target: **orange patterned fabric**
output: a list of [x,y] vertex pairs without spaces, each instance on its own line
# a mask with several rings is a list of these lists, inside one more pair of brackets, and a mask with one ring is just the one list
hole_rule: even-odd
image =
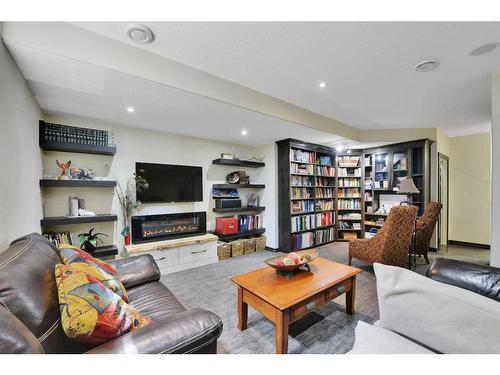
[[430,247],[430,243],[437,221],[439,217],[442,206],[442,204],[437,202],[429,202],[426,207],[425,211],[421,217],[417,221],[416,246],[416,253],[425,256],[428,263],[427,254]]
[[411,245],[412,237],[418,208],[414,206],[399,206],[392,208],[386,220],[384,225],[374,237],[370,239],[361,239],[350,241],[349,246],[349,260],[353,257],[368,263],[373,263],[377,262],[383,264],[403,267],[407,267],[407,261],[408,251]]

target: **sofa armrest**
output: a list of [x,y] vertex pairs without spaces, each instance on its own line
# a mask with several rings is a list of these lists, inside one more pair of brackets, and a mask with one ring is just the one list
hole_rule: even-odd
[[93,354],[148,354],[191,353],[203,350],[203,348],[212,344],[218,339],[222,331],[222,320],[216,315],[208,311],[200,309],[194,309],[187,311],[174,314],[162,320],[154,321],[149,325],[139,329],[135,330],[92,349],[86,353]]
[[426,276],[439,282],[463,288],[500,302],[500,268],[492,267],[464,262],[450,259],[438,258],[431,263],[426,272]]
[[136,256],[108,261],[118,272],[118,276],[126,289],[139,285],[159,280],[161,275],[160,271],[153,257],[149,254]]

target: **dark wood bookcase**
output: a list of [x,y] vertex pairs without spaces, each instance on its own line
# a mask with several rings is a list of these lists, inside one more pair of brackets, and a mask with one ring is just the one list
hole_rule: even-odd
[[[288,252],[313,247],[332,242],[335,238],[336,206],[336,187],[335,150],[328,147],[292,139],[277,141],[278,153],[278,195],[279,213],[278,217],[279,225],[279,247],[280,251]],[[292,220],[304,220],[309,219],[309,226],[304,225],[292,228]],[[294,156],[295,151],[303,153],[303,159]],[[322,220],[328,221],[331,216],[331,223],[319,225]],[[302,240],[302,246],[297,246],[299,236]],[[308,237],[310,242],[305,244]],[[299,210],[297,206],[303,206]]]

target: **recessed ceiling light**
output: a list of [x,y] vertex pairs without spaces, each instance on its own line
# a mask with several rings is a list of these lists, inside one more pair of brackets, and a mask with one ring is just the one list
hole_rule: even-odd
[[320,88],[325,88],[327,84],[325,83],[327,82],[320,82],[319,85]]
[[132,113],[136,112],[134,111],[136,110],[132,107],[127,107],[127,112]]
[[351,153],[351,149],[349,149],[346,151],[349,155]]
[[496,42],[491,42],[482,45],[476,48],[469,53],[469,55],[474,56],[479,56],[490,52],[496,49],[500,44],[500,43]]
[[127,28],[126,32],[129,38],[133,41],[137,43],[145,44],[150,43],[154,40],[154,35],[152,31],[147,27],[143,25],[132,25]]
[[415,67],[416,72],[428,72],[437,69],[440,63],[438,59],[428,59],[418,63]]
[[241,129],[241,135],[246,136],[247,134],[247,130],[243,129],[242,131]]

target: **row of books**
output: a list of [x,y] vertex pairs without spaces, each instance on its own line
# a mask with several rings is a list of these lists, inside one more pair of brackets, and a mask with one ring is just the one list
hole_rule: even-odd
[[312,229],[315,228],[315,215],[313,214],[308,214],[310,215],[305,215],[295,216],[291,217],[291,231],[294,232]]
[[323,243],[330,242],[334,240],[334,228],[330,228],[328,229],[320,230],[316,231],[315,236],[316,245],[319,245]]
[[316,188],[316,198],[333,198],[334,195],[333,190],[332,188]]
[[317,174],[321,176],[335,176],[335,171],[333,166],[317,166]]
[[349,213],[347,214],[343,214],[339,215],[338,219],[341,220],[361,220],[361,213]]
[[316,209],[317,211],[332,210],[334,209],[334,201],[332,200],[317,200],[316,203]]
[[306,232],[304,233],[296,234],[292,235],[291,245],[293,250],[298,250],[304,248],[312,247],[314,244],[314,236],[313,232]]
[[333,225],[334,221],[333,216],[334,218],[334,213],[332,212],[323,212],[321,213],[317,213],[316,216],[316,225],[317,227],[321,227],[329,225]]
[[339,219],[338,228],[341,229],[345,229],[360,230],[361,228],[361,223],[359,222],[350,222],[340,221]]
[[327,155],[322,155],[316,158],[318,159],[316,160],[317,164],[326,165],[333,165],[331,156]]
[[303,213],[314,212],[315,202],[314,200],[305,200],[301,201],[293,201],[292,204],[292,213]]
[[263,227],[263,222],[262,215],[238,215],[238,225],[239,231],[249,231],[253,230],[260,229]]
[[290,159],[291,161],[295,161],[309,163],[314,163],[314,154],[313,152],[305,151],[297,149],[290,149]]
[[108,131],[102,130],[82,128],[64,125],[47,123],[43,123],[41,131],[41,136],[43,140],[48,141],[74,143],[72,144],[95,145],[105,146],[109,145],[110,138]]
[[76,235],[69,232],[46,232],[42,234],[45,237],[50,241],[57,246],[64,243],[65,244],[73,245],[74,244],[78,244],[77,237],[75,238]]
[[310,164],[300,164],[292,163],[291,166],[291,173],[293,173],[305,175],[314,175],[314,166]]
[[361,200],[359,199],[338,199],[338,208],[341,209],[361,209]]
[[313,177],[302,176],[292,175],[291,178],[291,185],[294,186],[313,186],[314,181]]
[[291,193],[292,199],[298,199],[313,198],[314,196],[313,188],[301,188],[293,187],[295,188],[291,188]]
[[338,181],[338,186],[341,187],[361,187],[361,183],[359,179],[345,178],[339,178]]
[[342,156],[338,157],[338,165],[342,167],[355,167],[359,166],[360,158],[360,156]]
[[346,176],[350,176],[361,177],[361,169],[359,168],[354,169],[344,168],[339,168],[338,171],[338,176],[341,177]]
[[324,187],[327,186],[334,186],[334,180],[330,178],[322,177],[316,177],[316,186]]
[[361,197],[359,188],[345,188],[343,189],[339,189],[337,195],[338,198],[359,198]]

